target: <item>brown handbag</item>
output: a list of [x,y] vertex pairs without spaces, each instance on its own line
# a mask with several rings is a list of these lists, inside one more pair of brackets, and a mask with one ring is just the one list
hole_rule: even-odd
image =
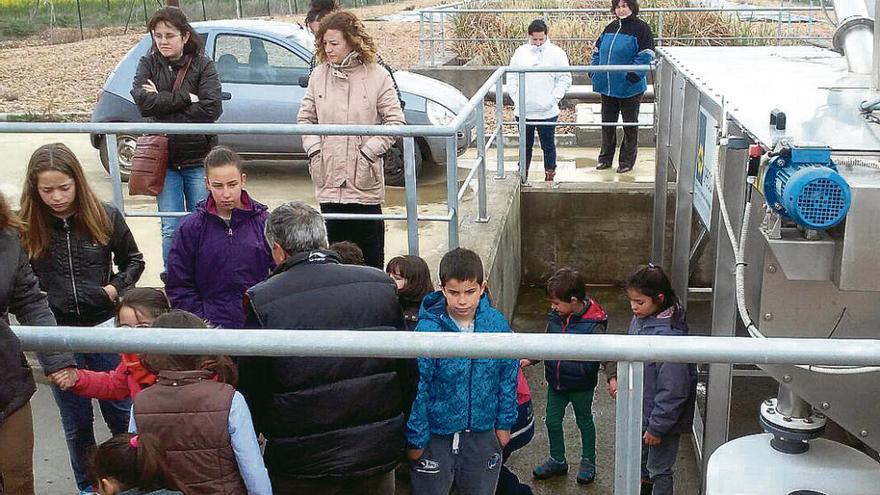
[[[163,189],[168,163],[168,137],[163,134],[158,135],[144,135],[137,138],[136,147],[133,154],[128,184],[130,195],[158,196]],[[172,90],[178,90],[182,84],[191,62],[191,57],[187,56],[185,63],[178,72]]]

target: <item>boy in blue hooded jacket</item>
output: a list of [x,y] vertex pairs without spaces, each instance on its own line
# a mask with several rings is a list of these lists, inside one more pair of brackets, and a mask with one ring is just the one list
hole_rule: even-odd
[[[418,390],[406,428],[408,455],[411,462],[411,477],[412,491],[420,495],[447,495],[454,483],[461,493],[472,495],[494,495],[502,462],[502,449],[510,439],[510,430],[517,418],[517,404],[516,395],[518,362],[512,359],[418,358],[419,380]],[[444,255],[440,263],[441,290],[426,296],[421,307],[416,332],[507,333],[511,330],[504,316],[492,307],[487,297],[481,260],[474,251],[458,248]]]

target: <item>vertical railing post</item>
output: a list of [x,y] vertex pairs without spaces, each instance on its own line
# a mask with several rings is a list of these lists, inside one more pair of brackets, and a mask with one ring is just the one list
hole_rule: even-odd
[[418,58],[419,64],[425,65],[427,61],[425,60],[424,53],[424,24],[425,16],[424,12],[419,12],[419,41]]
[[413,137],[403,137],[403,143],[405,182],[405,191],[407,222],[408,251],[410,255],[419,256],[418,220],[417,189],[417,179],[415,167],[415,157],[416,147]]
[[658,25],[657,42],[657,46],[663,46],[663,21],[664,13],[662,10],[658,12]]
[[496,179],[502,179],[505,177],[504,162],[504,131],[503,122],[504,116],[503,112],[504,102],[504,82],[506,75],[506,71],[501,74],[496,83],[496,128],[497,135],[495,140],[496,150]]
[[525,112],[526,100],[525,96],[526,72],[518,72],[518,94],[515,96],[518,98],[519,120],[519,172],[521,177],[521,181],[524,185],[528,182],[526,162],[526,119]]
[[447,195],[448,211],[450,216],[448,230],[448,246],[450,250],[459,247],[459,215],[458,192],[457,150],[456,135],[454,134],[446,138],[447,172]]
[[479,182],[478,185],[478,215],[476,221],[482,223],[488,222],[489,218],[487,208],[487,196],[486,163],[487,156],[486,152],[485,125],[485,115],[482,101],[476,108],[476,132],[478,168],[477,174]]
[[104,143],[109,163],[110,172],[114,206],[124,215],[124,200],[118,154],[117,134],[107,134],[104,139]]
[[615,447],[615,471],[614,494],[633,495],[640,493],[642,430],[642,405],[644,370],[644,364],[640,362],[618,362],[617,377],[618,388],[616,402]]
[[446,54],[447,53],[446,46],[446,38],[445,34],[446,20],[446,13],[441,11],[440,16],[440,33],[441,61],[445,60]]
[[431,65],[432,66],[436,65],[435,57],[436,53],[435,46],[435,35],[434,16],[434,12],[429,12],[429,32],[430,40],[429,44]]

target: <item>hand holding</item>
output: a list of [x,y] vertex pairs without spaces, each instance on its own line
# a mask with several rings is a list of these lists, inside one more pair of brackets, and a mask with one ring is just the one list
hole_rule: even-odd
[[49,377],[50,381],[63,391],[66,391],[72,388],[78,380],[78,373],[77,369],[73,367],[63,369],[51,374]]

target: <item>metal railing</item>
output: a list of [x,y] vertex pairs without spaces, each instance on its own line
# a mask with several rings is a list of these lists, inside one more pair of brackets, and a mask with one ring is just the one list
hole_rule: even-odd
[[[462,195],[459,191],[457,181],[457,169],[458,165],[457,144],[458,135],[467,125],[473,106],[467,106],[468,111],[460,113],[453,122],[446,126],[414,125],[394,126],[370,125],[234,124],[103,123],[70,123],[0,122],[0,133],[80,133],[103,134],[109,163],[114,205],[127,217],[174,217],[185,216],[189,212],[132,212],[125,209],[124,198],[116,142],[116,134],[183,134],[330,135],[394,136],[403,138],[405,179],[405,214],[352,214],[332,213],[322,214],[327,219],[355,220],[360,219],[407,221],[408,253],[419,255],[418,221],[448,222],[448,245],[451,249],[459,246],[459,206]],[[414,141],[415,137],[441,137],[446,139],[447,192],[447,213],[443,215],[419,215],[417,201],[417,183],[415,173],[415,155],[417,147]],[[478,189],[479,203],[478,221],[488,221],[485,175],[485,162],[481,160],[474,169],[483,168]],[[478,138],[477,146],[485,156],[485,141]],[[482,137],[482,125],[478,123],[478,136]],[[462,187],[462,192],[467,185],[467,181]]]
[[663,362],[753,364],[806,364],[871,366],[880,365],[880,340],[854,339],[834,339],[834,345],[829,345],[829,339],[805,339],[730,337],[587,335],[552,335],[541,333],[498,334],[397,332],[186,329],[124,329],[89,327],[12,327],[26,351],[118,352],[317,357],[378,357],[397,358],[434,357],[562,359],[584,361],[618,361],[618,388],[615,432],[615,493],[626,495],[639,493],[644,362]]
[[[646,21],[656,20],[656,45],[705,43],[739,45],[759,41],[777,44],[831,42],[831,32],[825,33],[816,27],[834,25],[830,16],[834,11],[824,5],[823,0],[811,0],[809,5],[797,6],[791,1],[788,6],[769,7],[757,6],[717,7],[679,7],[641,8],[639,14]],[[608,8],[527,8],[511,9],[482,7],[493,2],[458,2],[419,10],[419,63],[423,65],[445,64],[450,54],[450,45],[456,43],[509,43],[511,56],[517,46],[525,42],[525,33],[519,38],[485,36],[475,37],[457,37],[448,33],[451,17],[461,15],[483,15],[506,16],[532,14],[552,24],[552,18],[570,18],[612,20]],[[713,14],[729,16],[746,25],[758,24],[769,25],[775,31],[772,35],[728,36],[685,36],[665,33],[671,17],[693,14]],[[593,43],[600,33],[596,32],[593,37],[551,37],[556,44],[575,42]],[[805,33],[800,33],[794,26],[806,23]],[[810,15],[821,12],[821,17]]]

